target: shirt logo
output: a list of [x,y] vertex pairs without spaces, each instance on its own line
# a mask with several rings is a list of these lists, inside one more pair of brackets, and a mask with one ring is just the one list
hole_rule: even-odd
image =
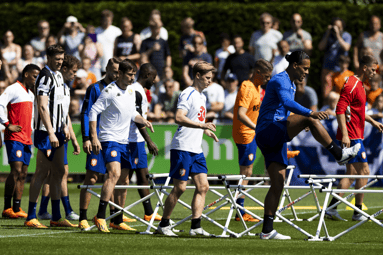
[[253,155],[252,153],[248,155],[249,162],[250,160],[251,162],[254,158],[254,153]]
[[16,155],[19,159],[22,155],[22,151],[20,150],[19,150],[17,152],[16,150]]
[[184,169],[180,169],[179,174],[181,177],[185,176],[186,172],[186,170]]
[[135,158],[134,162],[137,166],[138,163],[138,160],[140,159],[136,158]]
[[198,120],[202,122],[206,121],[205,120],[206,111],[204,107],[202,105],[200,108],[200,112],[198,114]]
[[97,164],[97,159],[92,159],[91,162],[91,166],[95,167]]
[[366,159],[366,153],[363,151],[361,154],[362,158],[365,159]]
[[46,153],[47,153],[47,157],[50,157],[51,153],[51,150],[49,148]]
[[112,152],[111,150],[111,155],[112,157],[116,157],[117,155],[117,151],[113,150]]
[[259,111],[260,107],[260,105],[254,105],[253,107],[253,111]]

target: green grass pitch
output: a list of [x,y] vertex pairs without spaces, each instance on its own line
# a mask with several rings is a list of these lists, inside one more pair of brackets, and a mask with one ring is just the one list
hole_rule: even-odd
[[[381,254],[383,250],[383,228],[374,223],[368,222],[333,242],[310,242],[303,240],[307,237],[285,223],[274,223],[275,229],[283,234],[292,236],[292,240],[283,241],[273,240],[260,240],[258,236],[246,236],[239,238],[212,238],[190,237],[188,233],[190,226],[190,220],[178,227],[186,232],[180,233],[178,238],[172,238],[155,235],[141,235],[133,232],[112,230],[107,234],[101,233],[96,230],[82,232],[77,229],[60,228],[38,229],[29,229],[23,226],[24,220],[0,219],[0,248],[1,254],[110,254],[247,254],[377,254]],[[339,213],[349,222],[325,221],[331,237],[355,224],[351,219],[353,211],[347,210],[345,205],[339,205]],[[313,197],[311,195],[296,205],[298,216],[304,220],[316,214]],[[365,203],[368,208],[367,213],[372,214],[383,208],[382,194],[365,194]],[[74,210],[79,213],[79,191],[76,184],[69,184],[70,201]],[[182,206],[177,205],[172,216],[173,220],[177,221],[189,215],[190,211]],[[311,222],[304,221],[295,223],[308,232],[314,235],[318,224],[318,220]],[[221,234],[223,230],[203,219],[202,224],[204,229],[213,234]],[[227,209],[214,212],[211,217],[223,225],[229,211]],[[98,201],[97,197],[92,197],[88,215],[89,220],[95,215],[98,207]],[[245,205],[258,215],[263,216],[263,210],[256,204],[246,199]],[[134,190],[128,190],[126,206],[139,199],[138,192]],[[257,189],[249,193],[263,202],[267,189]],[[26,212],[28,208],[28,196],[29,184],[26,184],[22,201],[22,207]],[[233,218],[229,228],[237,232],[243,231],[243,226]],[[187,190],[181,199],[190,204],[192,198],[193,190]],[[291,190],[290,193],[293,199],[308,192],[304,190]],[[132,213],[143,216],[143,208],[140,204],[131,209]],[[0,183],[0,209],[3,210],[4,183]],[[138,222],[128,224],[140,231],[144,231],[146,226]],[[218,197],[210,192],[207,197],[206,203],[207,205]],[[288,218],[292,218],[291,210],[286,210],[283,214]],[[261,233],[261,225],[252,231],[252,233]],[[318,196],[321,204],[325,195],[318,192]],[[42,224],[49,225],[49,221],[43,219]],[[153,206],[157,201],[154,197],[152,201]],[[383,221],[383,214],[377,218]],[[321,236],[325,235],[322,229]],[[248,226],[254,224],[249,222]],[[49,203],[49,212],[51,208]]]

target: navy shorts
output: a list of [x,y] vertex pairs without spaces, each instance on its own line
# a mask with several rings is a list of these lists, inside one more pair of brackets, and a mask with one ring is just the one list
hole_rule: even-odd
[[171,163],[169,176],[176,179],[184,181],[188,180],[189,175],[192,173],[198,174],[199,173],[206,173],[207,175],[208,170],[206,164],[206,160],[203,153],[194,153],[185,151],[175,150],[171,150],[171,155],[170,157]]
[[[357,140],[351,140],[350,147],[351,147],[359,143],[361,146],[361,147],[357,155],[353,158],[347,162],[347,164],[358,163],[367,163],[367,159],[366,152],[363,142],[363,140],[359,139],[355,139]],[[339,140],[338,143],[341,147],[341,143]]]
[[67,153],[68,147],[68,143],[67,141],[64,145],[64,165],[68,165]]
[[121,163],[121,169],[122,169],[126,168],[131,169],[131,158],[129,148],[129,144],[120,144],[116,142],[103,142],[101,143],[102,147],[101,153],[102,153],[105,164],[112,162],[117,162]]
[[288,165],[287,152],[287,142],[291,141],[288,135],[286,125],[286,121],[282,121],[284,122],[279,122],[286,128],[283,128],[279,125],[273,123],[269,124],[267,128],[264,129],[257,133],[255,138],[256,142],[264,157],[265,161],[266,168],[268,168],[271,163],[275,162],[283,164],[287,166]]
[[143,169],[148,167],[147,160],[147,154],[145,148],[145,142],[130,142],[129,144],[131,155],[132,164],[132,168],[130,169]]
[[27,145],[17,141],[5,140],[6,150],[7,150],[8,162],[23,162],[24,165],[29,165],[31,157],[31,145]]
[[65,137],[64,133],[63,132],[59,132],[55,133],[56,136],[59,142],[59,147],[55,148],[52,148],[50,142],[48,132],[44,131],[35,130],[34,135],[34,146],[38,149],[43,152],[43,153],[47,158],[48,160],[52,161],[56,150],[62,146],[64,145]]
[[236,144],[238,149],[238,155],[239,165],[242,166],[247,166],[252,165],[256,157],[257,143],[256,145],[255,136],[253,140],[251,143],[247,144]]

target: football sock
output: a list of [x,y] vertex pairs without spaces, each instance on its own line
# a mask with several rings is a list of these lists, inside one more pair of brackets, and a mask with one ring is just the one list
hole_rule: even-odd
[[[117,211],[117,209],[110,209],[110,215],[112,215],[116,213]],[[112,218],[110,221],[110,222],[115,223],[115,219],[117,218]]]
[[149,216],[153,214],[153,211],[152,206],[149,198],[148,200],[147,200],[142,203],[144,208],[145,214],[145,215]]
[[28,212],[28,216],[26,220],[29,221],[29,220],[37,218],[36,215],[36,211],[37,203],[33,202],[29,202]]
[[[243,198],[238,198],[236,201],[236,203],[243,207],[244,207],[244,203],[245,199]],[[240,211],[241,215],[244,215],[245,213],[241,208]]]
[[196,229],[201,228],[201,223],[200,225],[201,221],[201,216],[200,218],[194,219],[191,220],[191,229]]
[[[327,206],[329,207],[333,205],[339,201],[337,199],[333,197],[329,205]],[[336,206],[332,209],[337,209],[337,206]]]
[[100,200],[98,212],[97,214],[97,218],[105,219],[106,212],[106,208],[108,204],[108,202],[106,201]]
[[326,148],[335,158],[336,160],[340,160],[342,157],[342,149],[336,144],[335,143],[333,140]]
[[52,221],[57,221],[61,219],[60,204],[60,199],[56,200],[51,199],[53,200],[51,201],[52,207]]
[[73,211],[70,204],[69,200],[69,196],[64,196],[66,197],[61,197],[62,202],[64,207],[65,213],[67,215],[68,215]]
[[114,224],[116,225],[120,225],[118,224],[123,223],[123,213],[120,214],[114,218]]
[[41,199],[40,207],[39,209],[39,213],[37,214],[41,215],[47,212],[47,209],[50,197],[48,196],[42,196]]
[[10,196],[4,195],[4,210],[9,209],[7,208],[11,208],[12,204],[11,206],[12,202],[12,196]]
[[161,227],[166,227],[170,225],[170,219],[165,219],[163,217],[159,225]]
[[262,233],[266,234],[271,232],[273,229],[273,224],[274,216],[272,215],[264,215],[264,220],[263,224]]
[[21,200],[14,199],[13,202],[13,211],[16,213],[20,211],[20,208]]
[[[359,205],[355,204],[355,205],[358,209],[362,210],[362,205]],[[354,211],[354,215],[361,214],[355,210]]]
[[81,222],[83,220],[87,220],[87,209],[80,209],[80,216],[79,221]]

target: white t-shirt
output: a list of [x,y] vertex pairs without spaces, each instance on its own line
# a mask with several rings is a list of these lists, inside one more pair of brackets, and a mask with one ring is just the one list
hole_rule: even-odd
[[282,33],[276,30],[272,29],[271,29],[265,34],[260,30],[255,31],[252,35],[250,41],[249,46],[252,46],[254,49],[254,54],[255,60],[262,58],[268,61],[272,60],[272,51],[273,49],[277,49],[277,43],[282,40],[283,36]]
[[[206,98],[204,94],[199,92],[193,87],[188,87],[181,93],[178,100],[177,109],[181,109],[187,111],[186,117],[195,122],[204,123],[206,114]],[[194,153],[202,153],[202,139],[204,130],[197,128],[190,128],[183,126],[179,126],[172,140],[171,149],[186,151]]]
[[97,35],[97,42],[99,42],[102,46],[103,51],[103,55],[101,58],[101,70],[104,71],[106,70],[107,63],[113,56],[114,47],[115,39],[122,34],[122,33],[121,29],[113,25],[112,25],[107,28],[108,29],[104,29],[101,27],[97,27],[95,31]]
[[[150,27],[147,27],[141,31],[140,36],[140,37],[142,41],[146,39],[151,37],[152,33]],[[161,38],[166,41],[168,40],[168,31],[163,27],[161,27],[160,32],[160,38]]]
[[[279,55],[274,57],[273,67],[272,75],[270,76],[273,76],[282,72],[286,70],[289,65],[288,61],[286,60],[285,56]],[[287,53],[290,54],[290,53],[291,52]]]
[[131,121],[134,121],[135,117],[140,114],[135,110],[135,92],[131,85],[125,90],[120,89],[114,81],[104,89],[102,91],[98,99],[93,105],[89,115],[89,121],[97,121],[97,115],[101,114],[100,121],[100,132],[98,137],[100,142],[108,142],[113,141],[122,144],[129,144],[129,133]]
[[[140,113],[143,118],[147,119],[147,114],[149,105],[144,88],[143,87],[140,83],[136,82],[131,85],[131,87],[135,90],[136,100],[136,110]],[[140,133],[135,122],[132,121],[130,127],[129,142],[144,142],[145,140]]]
[[235,53],[235,49],[233,45],[230,45],[227,50],[228,51],[225,51],[221,48],[217,49],[215,53],[215,59],[216,57],[219,61],[217,72],[217,78],[219,79],[224,78],[226,77],[220,77],[222,71],[225,64],[225,62],[227,58],[230,54],[234,54]]
[[[222,86],[216,83],[213,83],[210,85],[201,92],[206,96],[206,106],[207,110],[210,110],[211,108],[211,104],[214,103],[224,103],[225,101],[225,95],[224,90]],[[218,117],[218,113],[217,113],[215,117]]]
[[[226,90],[224,92],[225,98],[224,107],[222,111],[221,112],[221,116],[224,117],[224,113],[227,112],[231,112],[233,113],[235,102],[238,91],[236,89],[234,92],[230,93]],[[232,120],[229,120],[225,119],[227,120],[223,120],[223,122],[232,122]]]

